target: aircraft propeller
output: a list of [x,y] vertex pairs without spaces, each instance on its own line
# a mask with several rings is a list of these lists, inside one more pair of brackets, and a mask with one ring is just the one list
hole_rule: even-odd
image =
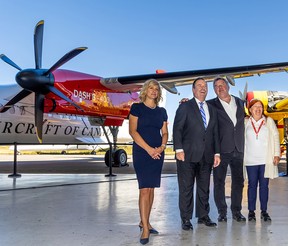
[[20,71],[16,75],[16,81],[23,89],[0,109],[0,112],[5,112],[16,103],[20,101],[29,95],[34,92],[35,94],[35,124],[36,132],[39,142],[42,143],[43,114],[44,112],[44,103],[45,95],[49,93],[53,93],[64,100],[70,103],[75,107],[80,110],[82,110],[82,108],[76,104],[70,99],[60,91],[54,87],[54,77],[52,73],[54,71],[67,62],[88,48],[86,47],[79,47],[70,51],[66,54],[60,59],[52,66],[48,69],[42,69],[42,53],[43,39],[44,21],[42,20],[36,24],[34,32],[34,43],[35,65],[35,69],[22,69],[5,55],[4,54],[0,55],[0,58],[5,62]]
[[248,84],[246,81],[245,86],[242,94],[241,90],[240,92],[239,90],[239,95],[240,99],[242,99],[246,106],[247,104],[247,94]]

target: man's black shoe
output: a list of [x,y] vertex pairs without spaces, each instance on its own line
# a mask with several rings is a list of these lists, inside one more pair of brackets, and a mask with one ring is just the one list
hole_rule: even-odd
[[192,231],[193,229],[193,227],[190,221],[191,220],[183,220],[182,223],[182,228],[183,230],[187,230],[187,231],[191,229]]
[[246,218],[240,213],[242,212],[237,212],[233,214],[233,219],[239,222],[245,222],[246,220]]
[[211,220],[209,216],[207,215],[203,217],[198,219],[198,224],[204,224],[209,227],[213,227],[218,225],[217,224]]
[[256,221],[256,219],[255,212],[253,211],[249,211],[248,216],[248,221]]
[[269,215],[266,211],[261,211],[261,219],[264,219],[264,221],[271,221],[271,217]]
[[221,221],[227,222],[227,215],[225,214],[219,214],[218,218],[218,222],[223,222]]

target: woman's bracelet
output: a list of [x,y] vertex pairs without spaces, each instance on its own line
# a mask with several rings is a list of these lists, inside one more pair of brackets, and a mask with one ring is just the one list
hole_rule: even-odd
[[166,149],[166,145],[164,144],[162,144],[161,147],[164,147],[164,151]]

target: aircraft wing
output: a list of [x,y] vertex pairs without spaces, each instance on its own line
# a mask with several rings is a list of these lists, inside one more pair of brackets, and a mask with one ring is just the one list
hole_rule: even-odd
[[119,77],[107,78],[102,78],[101,82],[104,86],[113,89],[111,90],[126,91],[135,91],[139,90],[145,81],[149,79],[155,79],[160,82],[161,85],[170,92],[176,94],[178,93],[176,87],[177,86],[182,86],[192,84],[195,79],[199,77],[203,77],[207,82],[213,81],[216,77],[221,76],[226,77],[230,84],[235,85],[234,80],[235,79],[248,77],[256,75],[260,75],[268,73],[288,71],[288,62],[281,63],[277,63],[265,64],[246,66],[230,67],[207,69],[186,71],[174,72],[169,72],[150,74]]

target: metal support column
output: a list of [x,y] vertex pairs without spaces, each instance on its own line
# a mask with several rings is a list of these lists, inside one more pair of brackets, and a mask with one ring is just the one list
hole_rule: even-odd
[[8,177],[13,178],[17,178],[21,177],[21,174],[18,174],[17,171],[17,144],[18,143],[14,142],[14,163],[13,170],[13,174],[8,175]]

